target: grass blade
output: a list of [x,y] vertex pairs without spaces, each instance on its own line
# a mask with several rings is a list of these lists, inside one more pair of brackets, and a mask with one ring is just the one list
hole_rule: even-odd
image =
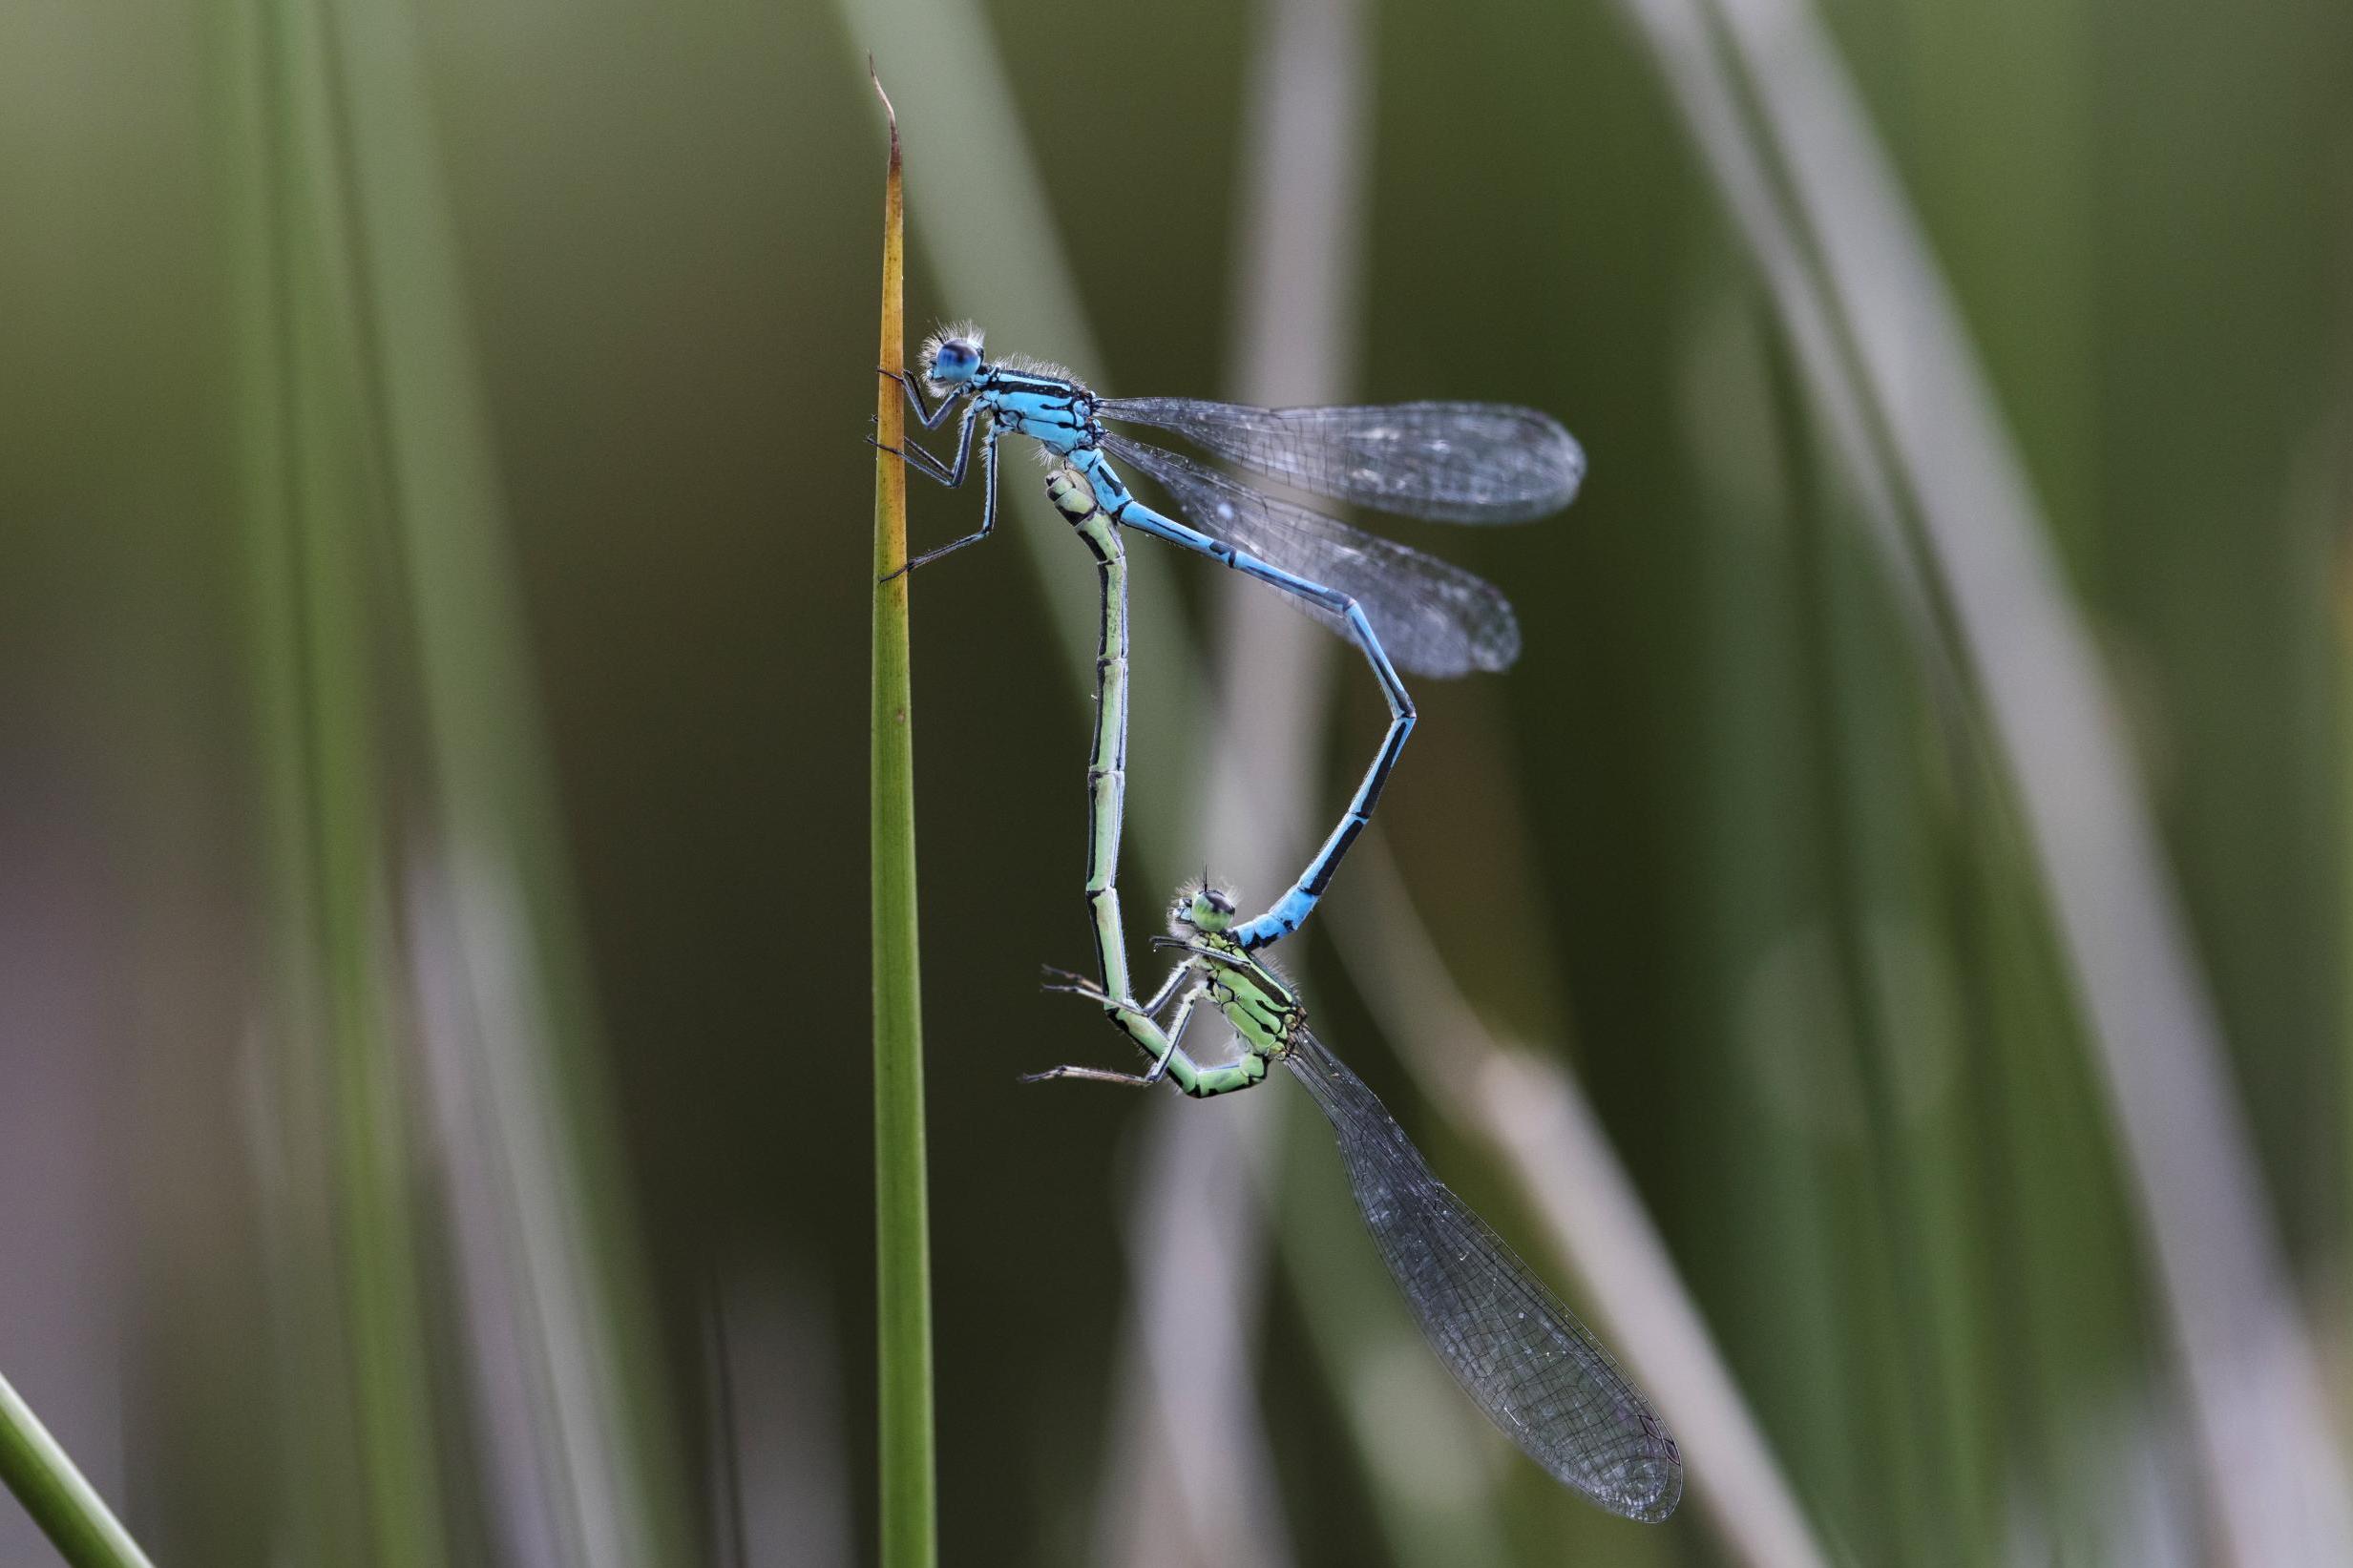
[[0,1376],[0,1476],[73,1568],[149,1568],[149,1559],[15,1390]]
[[[911,724],[910,578],[898,574],[906,561],[905,470],[898,456],[876,451],[875,577],[873,627],[871,798],[881,1533],[883,1568],[928,1568],[936,1560],[928,1230]],[[894,113],[882,95],[892,127],[885,206],[879,366],[893,372],[903,367],[903,208],[900,150]],[[878,378],[877,441],[894,449],[904,442],[904,400],[897,383]]]
[[[1054,242],[1043,177],[1035,161],[1007,150],[1027,147],[1002,62],[977,8],[967,4],[914,6],[904,0],[836,0],[849,32],[898,40],[911,69],[923,73],[919,113],[964,133],[944,140],[919,196],[920,232],[939,238],[929,253],[948,297],[985,304],[990,324],[1002,343],[1047,344],[1084,373],[1103,357],[1074,301],[1081,298],[1066,251]],[[1645,1387],[1664,1392],[1677,1368],[1656,1357],[1690,1357],[1700,1369],[1670,1417],[1694,1448],[1736,1454],[1735,1473],[1721,1488],[1711,1516],[1744,1562],[1806,1565],[1826,1560],[1770,1444],[1764,1440],[1679,1275],[1662,1264],[1628,1293],[1630,1315],[1647,1314],[1672,1333],[1626,1346],[1631,1369]],[[1159,648],[1161,695],[1132,711],[1130,777],[1191,777],[1209,705],[1189,637],[1164,575],[1140,573],[1131,577],[1130,626],[1135,643]],[[1092,586],[1059,564],[1064,544],[1053,530],[1014,529],[1040,578],[1065,670],[1073,679],[1092,679]],[[1330,934],[1353,972],[1376,952],[1442,969],[1428,933],[1416,922],[1391,922],[1380,931],[1337,912],[1365,898],[1366,868],[1352,857],[1350,899],[1335,900]],[[1187,839],[1177,814],[1148,798],[1130,816],[1128,842],[1147,864]],[[1629,1192],[1607,1216],[1653,1261],[1666,1256],[1655,1224]],[[1625,1260],[1588,1255],[1592,1232],[1557,1223],[1553,1234],[1588,1278],[1604,1279]],[[1615,1169],[1614,1155],[1597,1142],[1580,1154]],[[1517,1160],[1512,1172],[1523,1184],[1547,1179]],[[1483,1108],[1473,1108],[1468,1122],[1487,1131]],[[1695,1468],[1694,1490],[1705,1501],[1711,1494]]]

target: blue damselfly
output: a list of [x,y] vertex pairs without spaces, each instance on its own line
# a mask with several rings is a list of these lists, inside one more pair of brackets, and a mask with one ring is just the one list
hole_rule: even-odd
[[[910,443],[898,453],[914,469],[952,488],[966,480],[977,436],[985,494],[977,530],[911,559],[908,570],[989,536],[997,519],[998,440],[1006,433],[1031,437],[1083,476],[1112,525],[1134,527],[1279,588],[1360,647],[1380,684],[1390,710],[1389,727],[1345,814],[1296,882],[1261,915],[1233,927],[1229,937],[1247,951],[1294,931],[1316,905],[1347,849],[1367,823],[1417,715],[1397,670],[1440,678],[1505,668],[1518,657],[1520,631],[1507,600],[1488,583],[1460,568],[1238,483],[1211,467],[1104,429],[1104,421],[1166,429],[1215,455],[1304,491],[1416,518],[1479,524],[1531,520],[1561,509],[1574,496],[1586,468],[1582,449],[1555,420],[1536,410],[1496,405],[1433,402],[1371,407],[1268,409],[1183,398],[1102,398],[1060,367],[1012,358],[987,359],[979,331],[966,324],[934,336],[923,347],[917,374],[893,371],[924,429],[937,429],[962,406],[952,460]],[[1112,464],[1113,458],[1159,483],[1192,525],[1177,521],[1137,501]]]

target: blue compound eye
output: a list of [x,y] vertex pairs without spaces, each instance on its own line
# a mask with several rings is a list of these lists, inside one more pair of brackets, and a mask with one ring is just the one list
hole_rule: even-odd
[[940,345],[935,359],[935,372],[953,376],[968,375],[978,366],[980,356],[977,345],[969,340],[959,338],[948,340]]

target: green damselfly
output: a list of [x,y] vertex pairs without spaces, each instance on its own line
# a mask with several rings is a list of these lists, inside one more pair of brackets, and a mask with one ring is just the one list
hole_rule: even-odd
[[[1148,1087],[1165,1079],[1191,1098],[1211,1098],[1259,1085],[1279,1060],[1306,1089],[1333,1126],[1352,1188],[1376,1246],[1431,1345],[1471,1397],[1501,1430],[1555,1477],[1608,1510],[1644,1522],[1667,1518],[1680,1498],[1683,1467],[1674,1438],[1598,1341],[1475,1212],[1439,1181],[1376,1095],[1311,1032],[1295,990],[1258,946],[1244,946],[1230,895],[1205,883],[1179,894],[1166,934],[1153,942],[1185,954],[1157,993],[1142,1003],[1131,998],[1116,877],[1124,787],[1127,654],[1124,569],[1116,530],[1098,510],[1084,475],[1066,468],[1048,476],[1048,495],[1096,554],[1103,580],[1096,732],[1090,765],[1089,898],[1101,982],[1054,970],[1052,988],[1089,997],[1151,1063],[1142,1075],[1069,1065],[1028,1076],[1026,1082],[1068,1078]],[[1183,1049],[1182,1038],[1206,1003],[1225,1018],[1241,1049],[1230,1062],[1205,1065]]]

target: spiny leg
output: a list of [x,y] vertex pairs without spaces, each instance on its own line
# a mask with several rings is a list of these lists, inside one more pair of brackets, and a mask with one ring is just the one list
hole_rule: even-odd
[[1067,1065],[1022,1077],[1022,1082],[1037,1082],[1067,1077],[1142,1086],[1155,1084],[1165,1076],[1171,1077],[1186,1093],[1194,1094],[1204,1072],[1182,1052],[1180,1043],[1205,988],[1197,985],[1187,990],[1165,1032],[1150,1015],[1131,1003],[1114,1000],[1082,977],[1062,971],[1047,971],[1066,977],[1063,983],[1049,982],[1046,989],[1083,995],[1098,1001],[1106,1014],[1153,1062],[1149,1070],[1141,1076]]
[[910,441],[904,448],[888,446],[872,433],[866,437],[868,444],[888,454],[898,457],[915,471],[943,485],[953,487],[958,483],[952,467],[943,459]]
[[1021,1075],[1019,1081],[1027,1084],[1066,1079],[1107,1083],[1124,1086],[1143,1088],[1153,1087],[1160,1079],[1163,1070],[1157,1066],[1146,1075],[1124,1074],[1114,1070],[1085,1067],[1066,1064],[1030,1074]]
[[1148,1016],[1157,1018],[1178,993],[1179,989],[1188,971],[1187,964],[1180,962],[1167,975],[1161,988],[1152,997],[1137,1005],[1138,1009]]
[[[955,458],[953,463],[908,440],[903,447],[892,447],[880,441],[876,433],[866,436],[868,443],[888,453],[898,457],[913,470],[949,488],[959,488],[968,470],[971,450],[980,410],[977,400],[967,404],[955,439]],[[954,404],[944,400],[938,411],[943,415]]]
[[1045,964],[1040,971],[1047,977],[1042,983],[1042,989],[1051,993],[1075,994],[1105,1006],[1116,1005],[1108,993],[1095,981],[1075,972]]
[[[993,423],[981,440],[984,476],[982,518],[978,528],[973,533],[914,556],[882,580],[887,581],[971,544],[987,539],[996,525],[998,476],[998,430]],[[963,429],[967,432],[953,477],[941,481],[952,486],[960,485],[966,465],[965,457],[970,446],[969,433],[974,427],[970,410]]]
[[949,409],[954,407],[957,393],[954,390],[942,396],[940,403],[935,408],[926,405],[918,377],[907,370],[877,366],[878,373],[898,383],[907,401],[913,406],[923,429],[935,429],[946,419]]
[[[1180,1041],[1209,988],[1189,966],[1177,971],[1175,978],[1191,976],[1194,983],[1184,987],[1173,1017],[1165,1032],[1140,1006],[1102,1001],[1105,1015],[1151,1059],[1152,1067],[1144,1075],[1124,1075],[1094,1068],[1063,1067],[1025,1077],[1024,1082],[1066,1077],[1145,1087],[1166,1077],[1188,1098],[1207,1098],[1253,1087],[1267,1078],[1270,1056],[1248,1047],[1234,1061],[1208,1067],[1197,1061],[1182,1049]],[[1076,984],[1050,986],[1101,999],[1101,993],[1079,976],[1068,977]]]
[[[1080,973],[1049,965],[1041,966],[1043,991],[1079,995],[1108,1010],[1128,1010],[1156,1021],[1176,997],[1190,969],[1182,961],[1170,971],[1160,990],[1148,999],[1141,1001],[1116,999],[1096,982]],[[1225,956],[1207,949],[1192,949],[1207,958],[1223,960]],[[1173,938],[1154,937],[1154,945],[1186,946]]]
[[[1171,971],[1161,987],[1148,1000],[1140,1001],[1117,997],[1084,975],[1051,965],[1041,965],[1041,989],[1050,993],[1073,994],[1095,1003],[1110,1014],[1132,1014],[1156,1022],[1173,1001],[1178,999],[1185,980],[1192,972],[1192,966],[1182,960]],[[1182,945],[1172,938],[1154,937],[1154,945]],[[1205,959],[1224,956],[1206,949],[1196,949]],[[1192,998],[1188,995],[1184,998],[1189,1004]]]

